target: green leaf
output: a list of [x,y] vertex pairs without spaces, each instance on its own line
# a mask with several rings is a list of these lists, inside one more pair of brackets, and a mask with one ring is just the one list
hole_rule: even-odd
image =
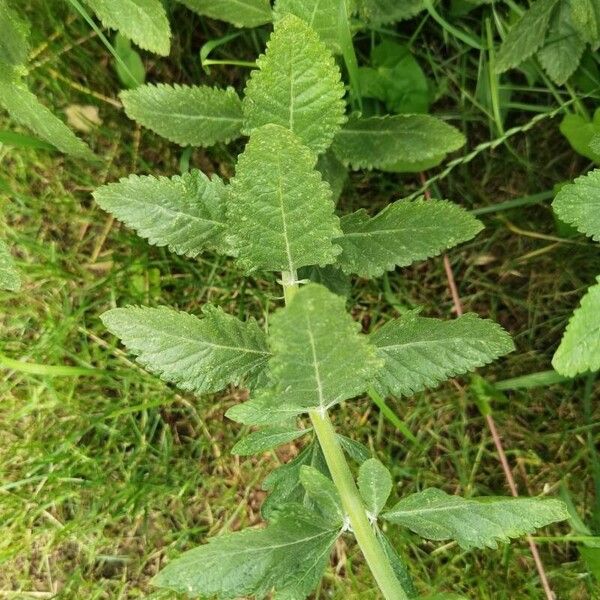
[[276,447],[290,442],[312,431],[312,428],[302,429],[293,428],[278,426],[270,427],[254,432],[243,438],[235,444],[231,451],[235,455],[245,456],[262,453]]
[[287,422],[299,414],[306,412],[306,408],[302,405],[292,402],[282,402],[282,395],[277,389],[270,389],[266,390],[262,390],[253,398],[247,401],[232,407],[225,413],[227,417],[239,423],[250,425],[266,425],[283,423]]
[[314,283],[320,283],[334,293],[347,298],[350,294],[351,286],[350,276],[344,273],[337,267],[332,265],[328,265],[324,267],[312,266],[304,267],[298,271],[298,276],[300,280],[308,280]]
[[337,438],[345,454],[359,464],[361,464],[365,461],[370,458],[371,454],[370,450],[363,444],[357,441],[343,435],[337,434]]
[[424,0],[358,0],[359,11],[363,19],[374,25],[381,25],[400,21],[411,18],[417,14],[425,8]]
[[244,132],[250,134],[253,130],[266,124],[276,124],[293,131],[307,147],[319,154],[328,148],[337,132],[345,121],[343,96],[344,90],[339,69],[330,52],[317,35],[304,21],[292,15],[288,15],[276,22],[274,32],[267,44],[267,51],[257,61],[258,70],[253,71],[248,82],[243,102],[244,118]]
[[340,222],[344,236],[334,241],[344,249],[338,259],[338,263],[345,273],[354,273],[364,277],[374,277],[382,275],[386,270],[392,270],[397,266],[406,266],[418,260],[422,260],[439,254],[445,250],[474,237],[483,227],[481,223],[467,211],[449,201],[419,199],[415,201],[400,200],[390,204],[371,219],[364,209],[343,217]]
[[600,546],[591,546],[579,545],[578,547],[580,554],[583,559],[588,570],[599,582],[600,580]]
[[388,469],[378,460],[374,458],[370,458],[363,463],[359,468],[358,481],[359,490],[366,507],[372,517],[376,517],[385,506],[393,487],[392,478]]
[[21,280],[19,274],[14,265],[14,262],[8,246],[0,239],[0,290],[18,291],[21,286]]
[[96,201],[103,209],[112,214],[154,245],[167,246],[172,251],[185,256],[194,257],[209,248],[225,251],[225,200],[226,188],[222,181],[216,176],[211,180],[199,170],[194,170],[183,175],[170,178],[162,177],[132,175],[119,181],[98,188],[93,194]]
[[532,532],[537,528],[569,518],[563,501],[552,499],[517,498],[488,498],[468,499],[448,494],[441,489],[430,488],[420,492],[412,494],[402,499],[388,512],[383,514],[383,518],[393,523],[404,526],[426,539],[440,541],[453,539],[464,549],[489,547],[496,548],[498,542],[506,543],[510,539]]
[[558,373],[565,376],[572,377],[582,372],[600,370],[600,276],[596,284],[590,287],[582,299],[580,306],[574,312],[568,324],[560,344],[552,360],[552,364]]
[[299,290],[285,309],[278,310],[271,319],[269,341],[273,355],[270,364],[272,379],[276,382],[279,393],[279,402],[283,405],[294,405],[312,409],[327,409],[343,400],[356,396],[367,388],[374,374],[381,365],[366,337],[358,333],[360,327],[345,310],[345,299],[334,294],[321,285],[309,284]]
[[581,232],[600,242],[600,169],[596,169],[583,176],[579,177],[571,184],[563,185],[552,204],[555,212],[561,220],[575,227]]
[[467,314],[456,319],[447,321],[416,316],[413,312],[400,318],[390,321],[369,336],[371,343],[376,347],[380,357],[385,361],[383,369],[377,374],[377,389],[383,394],[409,396],[428,387],[434,387],[447,379],[487,364],[499,357],[514,350],[514,346],[509,334],[493,321],[479,318],[476,314]]
[[319,156],[316,168],[321,173],[323,180],[327,182],[331,188],[333,201],[337,203],[342,193],[344,187],[348,179],[348,170],[337,158],[331,151],[327,151]]
[[242,113],[241,102],[236,92],[232,88],[222,89],[212,88],[208,86],[187,86],[160,84],[141,86],[133,90],[125,91],[120,94],[127,115],[163,137],[182,146],[211,146],[218,142],[226,143],[240,136],[242,121]]
[[592,48],[596,49],[600,40],[600,3],[596,0],[573,0],[575,1],[565,2],[570,8],[571,13],[570,15],[572,24],[583,41],[591,44]]
[[464,145],[465,141],[463,134],[453,127],[434,117],[427,115],[396,115],[392,116],[361,118],[353,116],[346,125],[335,137],[332,148],[340,160],[354,169],[369,168],[393,170],[397,161],[407,161],[414,162],[427,160],[458,149]]
[[139,53],[133,48],[129,39],[118,33],[115,37],[115,51],[119,59],[114,64],[117,75],[121,83],[127,88],[132,89],[144,84],[146,73],[144,64]]
[[315,503],[316,507],[322,514],[326,522],[336,526],[341,526],[344,521],[344,513],[339,494],[332,480],[316,468],[308,465],[301,465],[299,475],[300,481],[310,499]]
[[38,101],[34,94],[29,91],[16,72],[0,63],[0,107],[4,108],[16,122],[30,129],[38,136],[47,141],[63,152],[87,160],[95,160],[95,156],[86,144],[75,135],[63,122],[53,115],[51,111]]
[[578,66],[586,44],[579,36],[572,23],[570,2],[562,1],[558,5],[553,14],[549,29],[543,46],[538,52],[538,57],[543,67],[550,77],[559,85],[564,84],[576,70]]
[[590,145],[595,136],[600,134],[600,109],[596,109],[592,121],[588,121],[583,117],[577,114],[566,114],[560,125],[560,131],[566,137],[573,149],[581,155],[588,158],[598,164],[600,164],[600,152],[598,152]]
[[553,10],[559,0],[536,0],[517,22],[511,27],[496,56],[496,62],[495,69],[498,74],[517,66],[530,57],[542,46]]
[[230,384],[239,384],[243,379],[263,369],[269,356],[263,332],[255,321],[243,322],[214,306],[208,305],[203,308],[204,317],[200,319],[190,314],[163,307],[158,308],[138,307],[118,308],[105,312],[101,318],[108,330],[120,338],[127,348],[137,356],[137,361],[149,371],[159,375],[163,380],[174,383],[184,390],[199,394],[219,391]]
[[228,220],[236,225],[232,232],[234,247],[239,250],[240,261],[249,268],[258,269],[296,271],[300,266],[332,263],[341,249],[332,243],[333,238],[339,237],[340,233],[338,217],[334,215],[334,208],[329,187],[315,169],[316,157],[291,131],[276,125],[268,125],[254,131],[243,153],[239,157],[235,176],[231,183],[231,199],[228,209]]
[[268,23],[272,20],[272,14],[269,0],[176,0],[198,14],[202,16],[224,21],[231,23],[237,27],[246,27],[253,28]]
[[252,595],[262,599],[274,589],[281,592],[290,588],[302,599],[311,593],[317,585],[328,562],[331,549],[339,534],[339,528],[333,528],[316,514],[299,505],[290,505],[275,513],[268,527],[264,529],[250,529],[213,538],[207,544],[189,551],[167,565],[154,580],[155,585],[188,595],[224,599],[222,600]]
[[402,586],[409,598],[415,598],[420,597],[415,587],[407,566],[404,560],[399,555],[385,535],[378,528],[375,530],[376,536],[386,555],[398,580]]
[[27,61],[30,48],[28,39],[29,35],[29,24],[14,10],[13,10],[6,0],[0,0],[0,63],[6,63],[7,65],[16,66],[24,65]]
[[169,24],[164,7],[161,0],[84,0],[89,7],[94,11],[105,27],[118,30],[141,48],[166,57],[170,51],[170,42],[171,34]]

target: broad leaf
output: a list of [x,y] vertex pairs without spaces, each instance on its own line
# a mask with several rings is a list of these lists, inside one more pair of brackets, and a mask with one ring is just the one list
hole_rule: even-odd
[[295,402],[291,402],[285,398],[285,394],[276,389],[261,390],[257,392],[256,396],[247,401],[232,407],[225,413],[227,417],[239,423],[250,425],[266,425],[279,424],[288,422],[296,416],[306,411],[306,407]]
[[0,239],[0,290],[19,291],[21,284],[21,282],[19,274],[14,265],[14,262],[8,246]]
[[275,513],[266,529],[247,529],[241,532],[214,537],[207,544],[189,551],[167,565],[154,580],[155,585],[188,595],[222,599],[229,599],[248,596],[265,597],[273,590],[282,591],[289,589],[295,593],[292,598],[305,598],[316,587],[328,562],[331,549],[339,534],[339,528],[333,528],[316,514],[301,506],[292,504]]
[[231,199],[228,210],[228,220],[236,225],[232,230],[234,246],[238,249],[241,262],[251,269],[286,270],[293,272],[305,265],[332,263],[341,249],[332,243],[332,239],[340,236],[339,221],[335,215],[330,189],[315,169],[316,157],[290,130],[274,125],[268,125],[254,131],[243,153],[239,157],[235,175],[231,184]]
[[204,317],[200,318],[165,307],[157,308],[139,307],[117,308],[104,313],[101,318],[108,330],[120,338],[130,351],[137,355],[137,361],[151,372],[160,375],[163,380],[177,384],[182,389],[200,394],[219,391],[228,385],[241,383],[245,378],[263,369],[269,355],[265,342],[265,335],[254,320],[243,322],[213,306],[204,306]]
[[569,6],[571,13],[571,21],[579,36],[584,41],[591,44],[595,50],[600,42],[600,3],[596,0],[576,0],[564,3]]
[[421,0],[357,0],[361,17],[373,25],[381,25],[400,21],[411,18],[417,14],[425,8],[425,3]]
[[298,271],[298,276],[300,280],[308,280],[314,283],[319,283],[325,286],[332,292],[344,297],[348,297],[351,289],[351,280],[350,276],[344,273],[339,267],[332,265],[328,265],[324,267],[312,266],[304,267]]
[[419,199],[415,201],[400,200],[390,204],[371,219],[364,209],[343,217],[340,222],[344,236],[334,241],[342,247],[342,253],[338,258],[338,263],[344,272],[357,274],[364,277],[376,277],[398,266],[407,266],[416,261],[438,255],[445,250],[474,237],[483,227],[479,221],[464,209],[448,201]]
[[392,116],[361,118],[353,117],[335,137],[332,148],[340,160],[354,169],[373,168],[387,170],[395,170],[395,165],[400,161],[416,162],[428,160],[456,150],[465,144],[465,137],[455,128],[434,117],[427,115],[396,115]]
[[225,251],[225,186],[219,178],[215,176],[211,180],[199,170],[194,170],[189,173],[171,178],[132,175],[119,181],[98,188],[93,195],[100,206],[130,227],[152,244],[159,246],[168,246],[171,251],[187,256],[194,257],[209,248]]
[[402,499],[388,512],[381,515],[388,521],[406,527],[424,538],[437,541],[454,540],[464,549],[489,547],[496,548],[498,542],[506,543],[510,539],[532,532],[536,529],[568,518],[568,513],[563,501],[552,499],[515,498],[494,498],[468,499],[448,494],[440,489],[430,488],[420,492],[412,494]]
[[118,30],[141,48],[165,56],[169,55],[171,34],[169,24],[163,4],[161,0],[85,0],[86,4],[91,8],[106,27]]
[[307,495],[314,503],[318,511],[321,512],[325,520],[333,525],[342,526],[344,519],[344,512],[339,494],[332,480],[316,468],[308,465],[301,465],[299,475],[300,481]]
[[600,108],[594,112],[593,120],[589,121],[578,114],[566,114],[560,125],[560,131],[567,139],[574,150],[598,164],[600,164],[600,149],[596,150],[592,145],[592,142],[596,136],[600,135]]
[[385,535],[377,528],[375,532],[378,539],[389,561],[396,576],[409,598],[417,598],[419,595],[415,587],[407,566],[404,560],[399,555]]
[[256,27],[272,21],[271,9],[269,0],[176,0],[200,15],[219,20],[225,21],[231,23],[237,27]]
[[385,361],[383,369],[378,372],[376,388],[382,393],[396,396],[411,395],[428,387],[434,387],[451,377],[462,374],[489,363],[501,356],[514,350],[514,345],[509,335],[497,324],[492,321],[480,318],[474,314],[467,314],[456,319],[447,321],[416,316],[413,312],[398,319],[390,321],[369,336],[370,341],[376,348],[381,358]]
[[532,56],[543,44],[546,31],[548,27],[553,9],[559,0],[535,0],[531,6],[515,24],[511,27],[496,56],[496,72],[500,73],[517,66],[524,61]]
[[133,90],[122,92],[121,97],[127,115],[163,137],[184,146],[210,146],[218,142],[227,142],[240,136],[242,122],[242,113],[241,102],[236,92],[232,88],[222,89],[212,88],[208,86],[187,86],[160,84],[141,86]]
[[365,461],[360,467],[357,481],[360,493],[367,509],[372,517],[376,517],[385,506],[393,487],[391,474],[387,468],[377,459],[372,458]]
[[576,178],[574,183],[562,186],[553,203],[553,209],[561,220],[574,226],[581,232],[600,242],[600,169],[596,169],[583,176]]
[[568,324],[560,344],[553,358],[552,363],[557,372],[564,376],[571,377],[583,372],[600,370],[600,276],[597,283],[589,288],[581,301],[581,305],[574,312]]
[[304,435],[312,430],[311,428],[305,429],[301,429],[278,426],[273,426],[252,433],[238,441],[231,450],[232,454],[244,456],[261,453],[276,447],[280,445],[288,443]]
[[8,65],[17,66],[26,64],[30,48],[28,40],[29,34],[29,26],[16,11],[12,9],[7,0],[0,0],[0,61]]
[[305,145],[318,153],[327,149],[344,121],[344,89],[339,70],[330,52],[317,35],[303,20],[288,14],[275,24],[275,30],[268,43],[266,53],[257,60],[258,70],[253,71],[247,85],[243,105],[245,121],[244,132],[249,133],[265,124],[276,124],[293,131]]

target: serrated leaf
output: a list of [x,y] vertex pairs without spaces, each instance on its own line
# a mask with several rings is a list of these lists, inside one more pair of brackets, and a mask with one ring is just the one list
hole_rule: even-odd
[[238,441],[230,452],[235,455],[245,456],[262,453],[276,447],[290,442],[312,431],[312,428],[303,429],[276,426],[263,429],[252,433]]
[[244,132],[250,134],[253,130],[266,124],[275,124],[287,128],[296,134],[304,144],[317,153],[326,150],[344,121],[344,88],[339,70],[331,53],[310,27],[302,20],[292,15],[288,15],[276,22],[274,32],[267,44],[266,52],[257,61],[258,70],[253,71],[248,82],[243,103],[244,119]]
[[334,152],[343,163],[355,169],[367,168],[386,169],[394,170],[394,166],[400,161],[416,162],[436,158],[443,154],[457,150],[464,145],[465,139],[462,133],[455,128],[434,117],[427,115],[396,115],[391,116],[363,118],[352,116],[342,130],[336,134],[332,147]]
[[86,144],[80,139],[59,119],[47,108],[39,102],[35,95],[31,93],[20,79],[15,71],[0,63],[0,107],[4,108],[16,122],[30,129],[38,136],[47,141],[64,153],[87,160],[95,160],[95,156]]
[[0,0],[0,61],[9,65],[15,66],[24,65],[27,61],[30,48],[28,39],[29,35],[29,26],[25,20],[8,4],[7,0]]
[[381,515],[388,521],[406,527],[426,539],[440,541],[453,539],[464,549],[489,547],[496,548],[499,541],[505,543],[514,538],[532,532],[536,529],[568,518],[568,513],[563,501],[552,499],[517,498],[492,498],[468,499],[448,494],[441,489],[431,488],[412,494],[402,499],[389,511]]
[[409,598],[417,598],[419,595],[415,587],[406,564],[384,534],[378,528],[375,530],[376,536],[386,555],[398,580],[405,591]]
[[200,171],[194,170],[183,175],[170,178],[132,175],[119,181],[98,188],[93,194],[96,201],[102,208],[133,229],[153,245],[166,246],[172,251],[185,256],[194,257],[209,248],[226,251],[225,197],[226,189],[222,181],[216,176],[211,180]]
[[381,25],[400,21],[411,18],[417,14],[425,8],[424,0],[358,0],[359,11],[362,17],[371,24],[376,25]]
[[559,127],[561,132],[567,139],[574,150],[598,164],[600,164],[600,153],[590,146],[590,144],[596,135],[600,134],[600,109],[595,110],[592,122],[577,114],[566,114]]
[[169,23],[161,0],[83,0],[93,10],[105,27],[118,30],[141,48],[166,57],[170,51],[170,41],[171,35]]
[[387,270],[392,270],[397,266],[407,266],[416,261],[436,256],[445,250],[474,237],[483,227],[480,221],[459,206],[447,201],[419,199],[415,201],[400,200],[390,204],[371,219],[364,209],[343,217],[340,223],[344,235],[334,241],[342,247],[342,252],[338,258],[337,262],[344,272],[357,274],[363,277],[376,277],[381,275]]
[[241,102],[236,92],[232,88],[222,89],[212,88],[208,86],[188,86],[159,84],[141,86],[132,90],[125,91],[120,94],[127,115],[163,137],[182,146],[211,146],[218,142],[228,142],[239,137],[243,120]]
[[0,239],[0,290],[19,291],[21,284],[20,276],[14,265],[14,262],[8,246]]
[[137,361],[149,371],[159,375],[163,380],[174,383],[184,390],[199,394],[219,391],[230,384],[237,384],[264,368],[269,355],[265,342],[265,335],[254,320],[243,322],[216,307],[207,305],[201,318],[165,307],[156,308],[140,307],[117,308],[106,312],[100,317],[108,330],[121,339],[125,346],[137,356]]
[[340,532],[332,527],[316,514],[299,505],[290,505],[275,514],[266,529],[249,529],[212,538],[209,543],[189,551],[167,565],[153,581],[155,585],[188,595],[215,598],[224,600],[251,595],[261,599],[274,589],[281,592],[290,588],[302,598],[310,594],[317,585],[328,562],[331,549]]
[[334,208],[329,187],[315,169],[316,157],[291,131],[276,125],[268,125],[254,131],[243,153],[239,156],[235,176],[231,183],[231,199],[228,209],[228,220],[236,226],[232,229],[233,245],[239,252],[240,261],[250,269],[285,270],[292,272],[305,265],[332,263],[341,249],[332,243],[332,239],[340,236],[339,219],[334,214]]
[[447,379],[487,364],[499,357],[514,350],[514,345],[508,333],[492,321],[480,318],[474,314],[467,314],[456,319],[447,321],[408,314],[401,318],[390,321],[369,336],[371,343],[376,347],[380,357],[384,360],[384,367],[376,375],[376,388],[383,394],[409,396],[428,387],[434,387]]
[[559,0],[536,0],[517,22],[511,27],[497,54],[495,68],[497,74],[517,66],[530,57],[542,46],[546,31],[549,25],[553,10]]
[[325,520],[335,526],[341,526],[344,520],[344,512],[339,494],[332,480],[324,474],[318,469],[308,465],[301,465],[299,473],[300,481],[309,498],[313,501],[317,509],[323,516]]
[[582,40],[591,44],[593,48],[596,48],[600,40],[600,3],[596,0],[575,0],[566,3],[570,9],[570,15],[573,26]]
[[378,460],[374,458],[370,458],[363,463],[360,467],[357,481],[359,490],[366,507],[372,517],[376,517],[385,506],[393,487],[391,474],[387,468]]
[[595,240],[600,242],[600,169],[595,169],[584,176],[578,177],[572,184],[568,184],[562,187],[553,202],[553,208],[558,217],[563,221],[575,227],[581,232]]
[[552,360],[552,364],[556,371],[562,375],[569,377],[588,371],[600,371],[600,276],[596,284],[590,287],[582,299],[580,305],[574,312],[568,324],[560,344]]
[[272,16],[271,9],[269,0],[176,0],[198,14],[202,16],[224,21],[231,23],[237,27],[256,27],[272,21]]

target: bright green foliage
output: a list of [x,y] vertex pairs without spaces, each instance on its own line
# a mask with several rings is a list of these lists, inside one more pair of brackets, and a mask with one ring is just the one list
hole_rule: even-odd
[[325,520],[335,526],[342,526],[344,518],[344,513],[338,491],[330,478],[326,476],[318,469],[312,466],[306,465],[301,465],[299,471],[299,479],[309,499],[313,501],[318,511],[321,512]]
[[207,544],[186,552],[160,572],[154,581],[156,585],[189,595],[222,599],[232,599],[251,595],[260,599],[265,598],[273,588],[279,592],[289,592],[289,598],[305,598],[316,586],[328,562],[331,549],[339,534],[339,528],[330,524],[315,513],[299,505],[291,504],[272,515],[270,523],[266,529],[247,529],[241,532],[214,537]]
[[359,7],[360,14],[363,18],[374,25],[379,25],[391,23],[411,18],[424,9],[425,5],[423,0],[356,0]]
[[240,136],[242,122],[242,113],[241,102],[236,92],[232,89],[219,89],[206,86],[188,86],[159,84],[141,86],[133,90],[122,92],[121,97],[128,116],[167,139],[183,146],[210,146],[218,142],[227,142]]
[[20,16],[17,12],[13,10],[6,0],[0,0],[0,63],[4,63],[8,65],[18,66],[26,63],[30,48],[28,39],[29,33],[29,26]]
[[377,387],[381,393],[393,395],[411,395],[428,387],[434,387],[449,378],[470,371],[487,364],[499,357],[515,349],[510,337],[500,326],[492,321],[479,318],[474,314],[468,314],[450,321],[421,317],[412,313],[387,323],[368,337],[385,362],[383,369],[377,373]]
[[208,248],[221,250],[225,249],[225,203],[226,187],[216,175],[211,180],[200,171],[194,170],[189,173],[171,178],[133,175],[97,189],[93,194],[96,201],[104,209],[129,226],[135,229],[140,236],[146,238],[152,244],[159,246],[168,246],[171,251],[193,258]]
[[363,118],[352,117],[340,132],[335,137],[332,148],[340,160],[354,169],[371,168],[386,170],[395,170],[395,166],[398,161],[417,162],[442,157],[447,153],[454,151],[463,146],[465,142],[464,136],[455,128],[434,117],[427,115],[396,115],[392,116]]
[[496,548],[498,542],[508,542],[510,538],[518,537],[554,522],[568,519],[568,513],[562,501],[550,499],[512,498],[496,498],[466,499],[459,496],[449,495],[441,489],[430,488],[420,492],[412,494],[402,499],[389,511],[382,515],[386,520],[399,525],[403,525],[424,538],[438,541],[447,540],[454,540],[464,549],[489,547]]
[[561,220],[574,226],[581,232],[600,242],[600,169],[596,169],[583,176],[575,179],[574,183],[563,186],[557,195],[553,203],[553,209]]
[[552,360],[553,367],[562,375],[572,377],[583,372],[600,370],[600,276],[597,283],[590,287],[582,299],[580,307],[575,310],[568,324],[561,342]]
[[107,329],[120,338],[130,351],[137,355],[137,361],[151,372],[160,375],[163,380],[177,384],[182,389],[200,394],[219,391],[230,384],[238,384],[245,378],[263,369],[269,356],[264,334],[255,321],[243,322],[208,304],[204,309],[204,317],[200,319],[190,314],[166,308],[130,307],[110,310],[102,315],[102,320]]
[[384,507],[388,499],[393,487],[392,478],[389,470],[378,460],[373,458],[365,461],[360,467],[358,477],[358,487],[366,507],[372,517],[376,517]]
[[1,239],[0,241],[0,290],[19,291],[21,284],[21,282],[19,274],[14,265],[14,262],[8,247]]
[[338,263],[345,273],[354,273],[364,277],[375,277],[383,274],[385,270],[391,270],[398,266],[406,266],[416,261],[437,255],[444,250],[474,237],[482,228],[482,224],[462,208],[447,201],[429,200],[420,199],[415,201],[397,201],[388,205],[374,217],[370,218],[364,208],[341,219],[341,226],[344,236],[334,241],[344,249],[338,259]]
[[398,580],[409,597],[410,598],[415,598],[419,596],[409,572],[408,568],[391,543],[378,527],[376,533],[377,538],[383,549],[391,565]]
[[119,60],[115,60],[114,66],[119,79],[124,86],[129,89],[137,87],[145,83],[146,70],[140,54],[133,48],[130,40],[119,33],[115,37],[115,41],[114,48]]
[[571,22],[582,40],[591,44],[593,49],[597,48],[600,41],[600,3],[596,0],[573,0],[565,4],[569,5],[571,12]]
[[229,22],[238,27],[255,27],[270,22],[272,19],[270,4],[270,0],[176,0],[200,15],[223,21]]
[[171,33],[168,20],[161,0],[85,0],[86,4],[91,8],[106,27],[117,29],[141,48],[165,56],[169,54]]
[[253,71],[247,85],[243,105],[245,121],[244,132],[248,133],[264,124],[276,124],[291,130],[301,139],[303,143],[317,153],[326,150],[344,121],[344,90],[339,70],[330,52],[314,31],[302,20],[292,15],[287,15],[276,22],[274,32],[267,44],[266,52],[257,61],[258,70]]
[[579,114],[566,114],[560,125],[560,131],[567,139],[574,150],[580,154],[599,164],[600,164],[600,149],[596,150],[592,145],[594,138],[600,135],[600,109],[595,110],[592,121],[587,120]]
[[281,426],[273,426],[252,433],[238,441],[231,450],[232,454],[244,456],[261,453],[276,447],[280,445],[288,443],[302,436],[311,431],[311,429],[300,429]]
[[327,409],[341,401],[355,396],[366,390],[371,379],[381,363],[376,357],[374,349],[367,343],[367,338],[358,333],[360,326],[345,312],[345,300],[317,284],[308,284],[299,290],[287,307],[277,312],[271,319],[269,341],[273,355],[270,361],[271,374],[280,392],[280,402],[310,408]]
[[308,410],[305,406],[297,402],[293,402],[286,398],[284,393],[276,389],[258,390],[253,398],[246,402],[234,406],[227,411],[226,416],[236,422],[248,425],[267,425],[275,423],[283,423]]
[[276,125],[268,125],[254,131],[243,154],[239,157],[235,176],[231,184],[231,200],[229,204],[228,219],[236,226],[232,228],[233,244],[239,252],[240,261],[250,268],[296,271],[300,266],[316,264],[324,265],[333,262],[340,249],[331,242],[340,235],[338,219],[333,213],[334,208],[329,187],[315,169],[316,157],[291,131]]

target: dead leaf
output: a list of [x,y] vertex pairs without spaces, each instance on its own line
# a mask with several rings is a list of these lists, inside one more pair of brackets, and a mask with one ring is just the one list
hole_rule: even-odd
[[67,120],[70,126],[79,131],[86,133],[91,131],[95,126],[99,126],[102,122],[99,116],[99,112],[98,107],[91,105],[84,105],[72,104],[65,109]]

